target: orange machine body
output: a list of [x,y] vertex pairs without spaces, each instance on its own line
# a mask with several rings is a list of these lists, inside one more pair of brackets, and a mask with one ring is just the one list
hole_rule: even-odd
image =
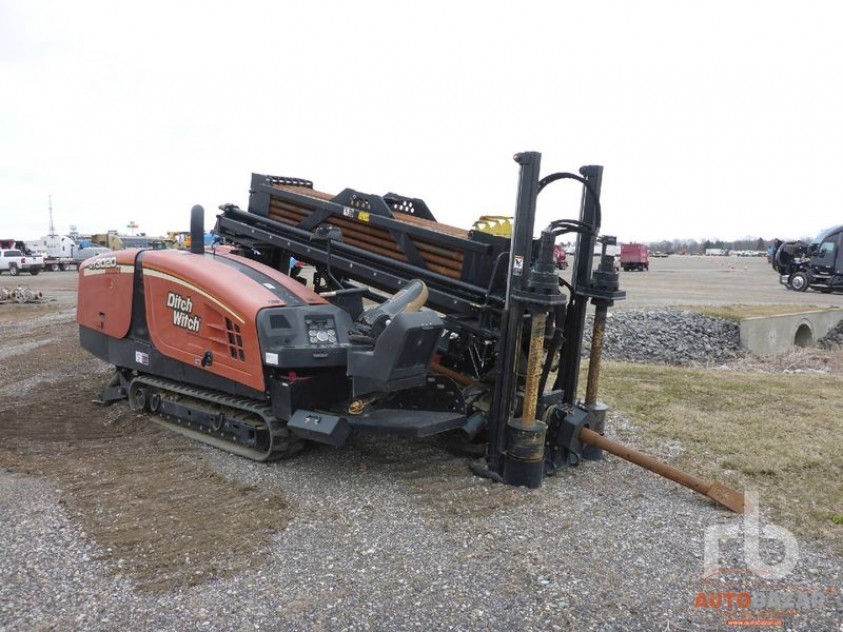
[[121,352],[128,359],[117,363],[138,371],[162,374],[154,365],[159,357],[167,359],[169,367],[191,367],[197,371],[258,391],[265,391],[267,387],[258,317],[260,310],[282,308],[290,305],[315,307],[328,306],[327,301],[302,285],[268,266],[231,254],[201,255],[175,250],[126,250],[90,259],[81,265],[77,317],[81,330],[88,329],[88,337],[97,340],[89,346],[100,348],[99,356],[114,362],[115,352],[104,349],[122,339],[132,339],[134,353]]

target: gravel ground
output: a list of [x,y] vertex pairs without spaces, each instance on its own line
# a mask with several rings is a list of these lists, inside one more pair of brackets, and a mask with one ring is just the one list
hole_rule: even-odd
[[[232,577],[160,593],[139,590],[120,573],[121,562],[103,562],[109,556],[69,520],[60,502],[61,493],[46,482],[0,473],[0,552],[0,627],[4,630],[344,630],[673,630],[724,629],[722,613],[695,608],[698,593],[746,591],[753,595],[780,589],[781,583],[758,581],[749,587],[740,575],[713,583],[702,579],[704,529],[713,525],[739,522],[703,499],[617,459],[608,459],[565,472],[534,491],[508,489],[477,479],[453,466],[460,460],[428,445],[359,440],[345,454],[319,449],[296,461],[264,467],[206,449],[203,456],[214,469],[237,481],[284,490],[301,515],[259,552],[255,568]],[[841,586],[842,576],[839,560],[802,543],[798,567],[787,579],[787,585],[818,594]],[[843,614],[839,593],[825,595],[822,606],[787,618],[787,629],[838,630]],[[740,567],[740,555],[727,550],[726,564]]]
[[842,320],[823,337],[817,341],[817,346],[824,349],[839,349],[843,348],[843,320]]

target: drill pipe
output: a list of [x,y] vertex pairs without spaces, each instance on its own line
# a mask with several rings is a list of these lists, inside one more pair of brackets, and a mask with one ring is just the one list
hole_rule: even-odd
[[522,423],[528,426],[536,425],[536,412],[540,379],[542,369],[544,346],[544,338],[546,326],[546,314],[540,314],[533,314],[532,319],[531,332],[526,381],[524,393],[524,400],[522,418]]
[[744,495],[722,484],[707,482],[633,449],[613,441],[585,427],[580,430],[579,438],[582,443],[595,446],[646,469],[676,482],[711,499],[722,506],[736,513],[743,514],[745,509],[745,502]]
[[597,401],[597,393],[600,374],[600,369],[606,321],[607,319],[608,306],[603,303],[598,303],[595,309],[590,357],[588,370],[585,403],[586,407],[593,408]]

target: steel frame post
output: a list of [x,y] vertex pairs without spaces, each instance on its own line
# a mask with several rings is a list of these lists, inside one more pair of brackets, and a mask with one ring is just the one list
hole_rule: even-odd
[[506,427],[513,414],[517,381],[517,364],[521,347],[521,337],[526,309],[525,303],[513,296],[518,293],[523,293],[526,289],[531,259],[533,234],[541,157],[539,152],[524,152],[513,157],[520,166],[520,172],[510,255],[505,308],[502,317],[498,359],[495,372],[495,390],[489,417],[489,442],[487,450],[487,459],[489,470],[501,475],[503,468],[503,454],[505,450]]
[[594,195],[593,197],[584,186],[581,201],[580,221],[595,228],[592,234],[579,233],[577,241],[574,269],[572,276],[572,291],[565,321],[565,341],[562,349],[558,373],[553,389],[563,391],[563,403],[574,404],[576,400],[585,321],[589,298],[588,292],[591,282],[593,253],[600,227],[597,221],[597,208],[602,182],[603,166],[585,166],[580,169],[580,173],[588,182]]

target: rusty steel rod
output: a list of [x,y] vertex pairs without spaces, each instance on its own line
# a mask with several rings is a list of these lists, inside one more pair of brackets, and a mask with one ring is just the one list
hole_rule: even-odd
[[532,314],[532,319],[526,381],[524,389],[524,399],[522,415],[522,424],[526,426],[534,426],[536,422],[536,412],[541,372],[543,366],[544,340],[546,325],[546,313]]
[[586,407],[590,409],[596,405],[599,381],[606,321],[607,320],[608,306],[599,302],[595,309],[591,347],[588,370],[587,379],[585,402]]
[[690,489],[708,497],[724,507],[736,513],[744,513],[745,505],[744,495],[720,483],[712,483],[705,481],[627,446],[615,442],[587,428],[582,428],[579,436],[582,443],[594,446],[682,485]]
[[455,382],[464,386],[471,386],[482,385],[482,383],[451,369],[438,364],[431,364],[430,369],[434,372],[442,375],[451,379]]
[[[408,262],[406,255],[399,248],[393,240],[383,240],[378,242],[369,235],[361,234],[347,229],[338,223],[337,224],[343,231],[343,242],[362,249],[397,261]],[[437,262],[443,259],[422,253],[423,258],[429,270],[450,278],[459,279],[461,275],[461,263],[450,260],[444,260],[444,266]],[[270,219],[290,225],[296,225],[296,219],[274,210],[270,214]]]
[[[339,227],[343,232],[343,239],[349,243],[392,258],[407,261],[402,249],[393,236],[383,229],[369,226],[343,218],[332,218],[325,221]],[[429,266],[433,269],[451,270],[443,273],[449,276],[458,277],[462,272],[463,258],[462,253],[457,253],[433,246],[414,238],[413,243]],[[273,204],[269,217],[280,222],[295,225],[308,216],[305,212],[285,206]],[[444,251],[449,256],[441,256]]]

